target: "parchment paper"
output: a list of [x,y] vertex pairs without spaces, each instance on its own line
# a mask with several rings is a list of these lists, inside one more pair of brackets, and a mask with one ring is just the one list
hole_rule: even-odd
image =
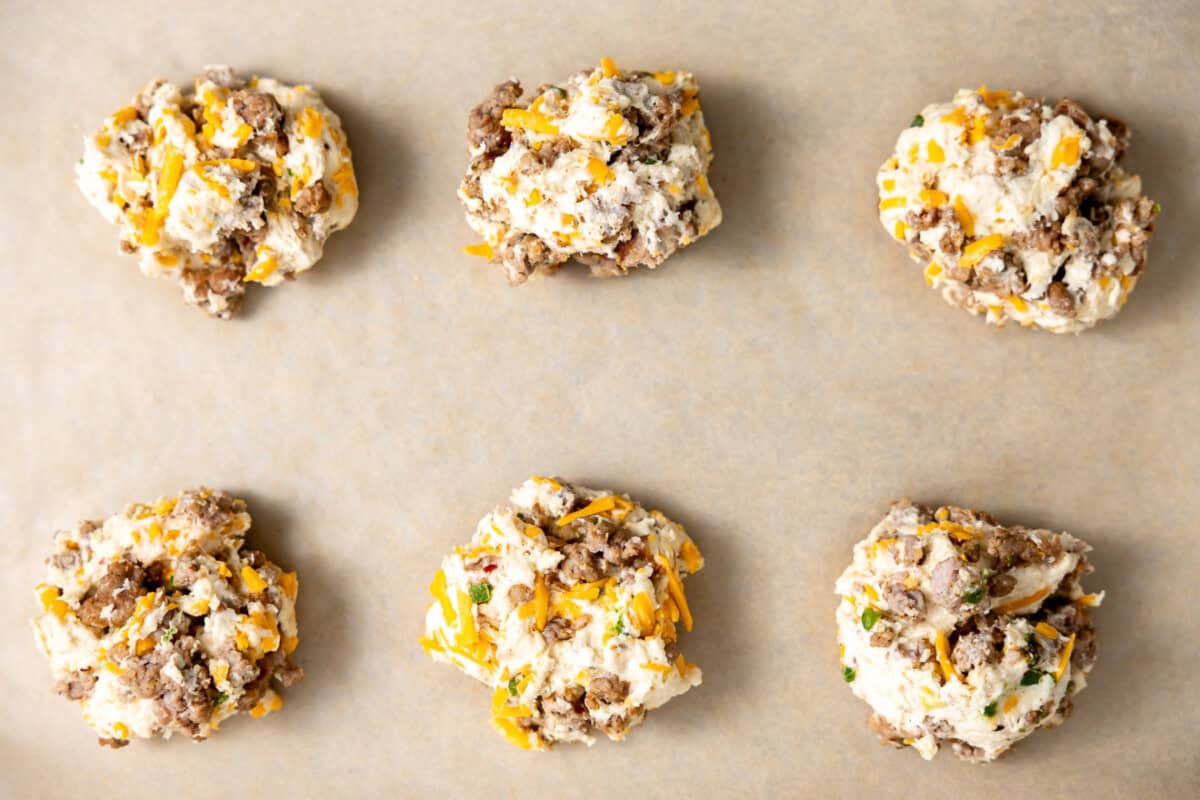
[[[0,11],[3,116],[0,297],[3,436],[0,440],[0,795],[7,797],[947,797],[1195,798],[1200,782],[1195,585],[1198,445],[1200,185],[1200,10],[1195,3],[884,3],[509,4],[341,2],[60,4],[8,1]],[[533,472],[629,492],[685,523],[709,561],[687,588],[698,625],[681,642],[705,683],[657,712],[624,743],[520,753],[488,727],[489,690],[425,658],[417,644],[430,577],[444,552],[468,538],[478,518]],[[864,724],[869,710],[842,683],[834,637],[832,582],[892,497],[982,507],[1005,521],[1069,530],[1095,545],[1092,587],[1110,592],[1097,616],[1101,658],[1071,720],[987,768],[880,747]],[[211,742],[138,742],[120,752],[99,748],[72,703],[57,697],[27,625],[53,530],[198,483],[231,489],[249,498],[256,544],[300,576],[301,662],[308,674],[277,715],[229,721]],[[876,220],[873,175],[916,110],[980,83],[1080,101],[1128,121],[1135,136],[1127,162],[1164,210],[1145,276],[1120,318],[1078,338],[990,328],[942,302]],[[313,271],[281,289],[252,291],[241,319],[223,324],[184,306],[170,282],[146,280],[72,182],[82,137],[155,75],[185,83],[206,62],[316,85],[345,122],[361,185],[361,212]],[[711,181],[726,211],[722,227],[658,270],[602,283],[578,269],[516,289],[459,247],[473,241],[454,194],[465,161],[465,114],[496,82],[516,74],[531,88],[607,57],[628,68],[684,68],[697,73],[717,155]]]

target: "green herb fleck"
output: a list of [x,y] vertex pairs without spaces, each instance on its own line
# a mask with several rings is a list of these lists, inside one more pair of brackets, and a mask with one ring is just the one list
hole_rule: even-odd
[[1035,640],[1034,635],[1031,633],[1027,635],[1026,644],[1024,651],[1027,661],[1031,666],[1038,663],[1041,658],[1041,652]]
[[644,161],[645,164],[650,165],[655,165],[659,163],[657,158],[651,157],[647,157]]
[[611,628],[612,635],[622,635],[624,632],[624,616],[623,613],[617,618],[617,620]]
[[229,700],[229,695],[224,692],[220,692],[215,701],[215,706],[220,706]]
[[984,717],[990,718],[995,716],[997,709],[997,701],[994,701],[985,706],[982,713]]
[[[84,158],[80,158],[78,162],[81,166],[84,162]],[[1156,205],[1157,207],[1157,204]]]
[[1035,685],[1041,681],[1043,674],[1041,671],[1034,669],[1030,669],[1024,673],[1020,681],[1020,685],[1025,686]]
[[174,578],[173,573],[168,579],[167,586],[171,589],[175,589]]
[[919,114],[913,117],[910,127],[922,127],[925,121],[922,115]]
[[844,680],[848,683],[854,681],[856,677],[856,671],[851,667],[848,666],[844,667],[842,672]]
[[177,632],[176,626],[171,626],[163,635],[161,638],[162,642],[166,643],[171,641]]
[[1162,207],[1160,203],[1155,202],[1152,207],[1152,213],[1157,215],[1162,211]]
[[484,604],[490,601],[492,592],[492,588],[490,584],[486,583],[470,584],[468,593],[472,602],[476,604]]
[[865,630],[870,631],[881,618],[881,612],[875,608],[869,607],[862,612],[861,621]]
[[962,596],[963,601],[970,604],[977,604],[983,599],[984,593],[984,588],[981,586],[969,588]]
[[518,676],[513,675],[508,682],[507,687],[509,695],[514,697],[518,695]]

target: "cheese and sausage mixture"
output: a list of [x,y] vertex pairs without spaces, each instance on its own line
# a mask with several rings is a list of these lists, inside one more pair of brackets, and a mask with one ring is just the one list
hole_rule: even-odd
[[685,660],[677,645],[677,627],[691,631],[692,619],[681,580],[701,569],[705,561],[682,527],[657,511],[648,511],[625,496],[588,489],[557,479],[533,477],[513,492],[509,505],[482,518],[470,543],[446,556],[430,587],[435,601],[428,606],[423,647],[435,660],[450,663],[493,689],[492,725],[512,742],[525,749],[545,749],[560,741],[593,743],[593,727],[619,741],[653,709],[701,682],[701,669]]
[[1054,107],[1016,92],[961,89],[950,103],[928,105],[900,136],[894,153],[877,173],[880,220],[889,234],[908,247],[912,258],[924,267],[925,280],[948,301],[1000,327],[1009,321],[1058,333],[1077,333],[1115,315],[1125,303],[1145,265],[1147,243],[1160,206],[1142,195],[1139,176],[1127,174],[1119,164],[1131,137],[1127,126],[1113,118],[1092,118],[1074,100],[1062,99]]
[[104,521],[87,521],[55,534],[46,581],[35,590],[45,613],[31,621],[38,645],[48,658],[60,694],[79,703],[84,719],[106,746],[121,747],[134,737],[171,736],[178,731],[200,741],[213,734],[224,719],[244,711],[256,719],[283,706],[272,681],[288,687],[304,675],[288,659],[299,643],[294,605],[298,588],[297,576],[273,564],[259,551],[244,549],[243,538],[251,523],[244,501],[207,489],[183,492],[172,498],[134,505]]
[[873,708],[870,725],[885,743],[912,747],[928,760],[946,743],[963,759],[990,762],[1037,729],[1057,726],[1069,716],[1073,696],[1084,688],[1097,653],[1089,609],[1100,604],[1104,593],[1086,594],[1079,579],[1091,571],[1085,555],[1091,548],[1075,537],[1046,530],[1001,526],[985,513],[954,507],[931,509],[903,500],[894,504],[888,514],[854,550],[854,560],[837,581],[836,590],[843,598],[836,615],[843,673],[853,692]]
[[121,250],[137,255],[144,275],[173,277],[181,285],[185,300],[217,318],[228,319],[238,310],[247,282],[273,286],[310,268],[321,258],[325,240],[355,217],[358,192],[349,149],[339,119],[309,86],[288,86],[268,78],[239,79],[228,66],[207,67],[188,92],[159,79],[149,83],[127,106],[112,114],[95,134],[85,139],[85,152],[76,170],[79,188],[107,220],[119,226]]
[[600,67],[578,73],[560,85],[542,85],[530,103],[521,105],[522,87],[515,79],[501,84],[470,115],[468,129],[471,163],[458,193],[466,208],[468,223],[485,241],[466,250],[500,265],[510,283],[516,286],[535,273],[552,274],[571,258],[590,266],[593,275],[619,276],[636,267],[653,268],[721,223],[721,210],[706,177],[712,160],[711,139],[700,108],[698,83],[689,72],[625,72],[604,58]]

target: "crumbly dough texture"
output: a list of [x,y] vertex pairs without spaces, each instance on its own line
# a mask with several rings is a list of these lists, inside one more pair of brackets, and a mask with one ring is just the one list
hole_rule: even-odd
[[1085,554],[1092,548],[1070,534],[1000,525],[985,513],[954,507],[931,509],[904,500],[896,503],[866,539],[855,545],[853,561],[835,584],[842,599],[836,614],[843,673],[853,692],[873,708],[870,725],[886,744],[912,747],[929,760],[947,743],[960,757],[977,762],[992,761],[1035,730],[1059,725],[1069,716],[1073,696],[1083,689],[1097,653],[1089,609],[1102,603],[1103,593],[1085,594],[1079,579],[1091,571]]
[[206,67],[188,91],[159,79],[150,83],[126,106],[109,117],[95,135],[85,138],[85,152],[76,169],[79,188],[107,220],[119,226],[121,251],[136,254],[143,274],[177,279],[187,302],[218,318],[228,319],[238,310],[247,282],[273,286],[312,267],[321,258],[327,237],[350,223],[357,211],[358,193],[350,152],[339,119],[309,86],[288,86],[268,78],[241,79],[227,66]]
[[593,742],[593,727],[619,741],[653,709],[701,682],[701,671],[677,650],[677,625],[691,631],[692,619],[681,580],[703,567],[703,558],[682,527],[657,511],[649,511],[622,495],[589,489],[558,479],[533,477],[512,493],[510,504],[483,517],[470,543],[456,548],[443,562],[430,588],[435,600],[428,606],[423,647],[435,660],[450,663],[493,689],[492,725],[512,742],[525,749],[545,749],[558,742]]
[[519,104],[523,87],[514,79],[497,86],[489,97],[471,112],[468,129],[471,163],[459,190],[469,224],[485,241],[466,250],[500,265],[511,285],[519,284],[535,273],[552,274],[571,258],[587,264],[597,276],[621,275],[637,267],[653,268],[721,223],[721,210],[706,177],[712,160],[711,139],[700,108],[698,83],[690,73],[622,71],[606,58],[598,69],[581,71],[560,85],[542,85],[528,105]]
[[288,687],[304,675],[288,658],[299,642],[294,605],[298,589],[297,575],[273,564],[260,552],[244,548],[243,537],[252,523],[244,501],[202,488],[146,504],[134,504],[105,521],[87,521],[55,534],[46,581],[35,589],[44,613],[31,621],[37,644],[49,660],[58,693],[79,703],[84,719],[106,746],[121,747],[135,737],[171,736],[180,732],[200,741],[210,736],[224,719],[244,711],[257,718],[282,707],[282,699],[271,682]]
[[959,91],[950,103],[928,105],[899,138],[895,151],[877,174],[880,219],[887,232],[908,247],[912,258],[924,267],[925,280],[949,302],[1002,328],[1008,320],[1058,333],[1079,333],[1119,313],[1145,266],[1147,244],[1159,206],[1141,194],[1140,179],[1120,167],[1130,136],[1127,126],[1112,117],[1091,118],[1074,100],[1062,99],[1054,106],[1018,93],[983,89]]

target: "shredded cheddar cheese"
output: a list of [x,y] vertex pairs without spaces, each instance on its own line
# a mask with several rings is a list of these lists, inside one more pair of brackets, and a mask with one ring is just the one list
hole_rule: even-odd
[[965,108],[961,106],[956,106],[952,112],[941,117],[940,121],[959,126],[966,126],[967,122],[967,116]]
[[1002,234],[991,234],[970,243],[963,248],[963,253],[958,259],[959,266],[972,267],[978,264],[989,254],[1003,246],[1004,240]]
[[693,574],[699,571],[704,565],[704,559],[696,546],[691,540],[687,540],[680,546],[680,556],[683,560],[688,572]]
[[1005,603],[993,606],[992,611],[998,614],[1010,613],[1022,609],[1039,601],[1043,598],[1048,595],[1050,591],[1049,587],[1045,587],[1030,595]]
[[944,632],[938,631],[935,640],[935,650],[937,659],[943,675],[947,682],[953,679],[962,682],[962,677],[959,673],[951,660],[949,655],[947,638]]
[[556,522],[556,527],[563,527],[580,518],[605,513],[620,508],[627,510],[630,506],[629,502],[616,496],[610,495],[596,499],[583,508],[565,515]]
[[968,135],[968,142],[971,146],[977,144],[985,139],[987,135],[986,125],[987,121],[987,115],[980,115],[975,118],[971,129]]
[[301,135],[308,138],[316,138],[320,136],[324,127],[324,120],[320,113],[310,106],[305,106],[297,117],[297,126]]
[[953,208],[956,216],[964,233],[968,237],[974,237],[975,233],[975,220],[973,216],[961,196],[955,196],[953,204]]
[[668,582],[668,590],[671,598],[677,606],[686,631],[691,632],[693,625],[693,620],[686,599],[682,585],[674,568],[663,555],[656,555],[655,560],[663,569],[666,574]]
[[606,185],[613,179],[614,175],[613,171],[602,161],[593,157],[588,160],[586,168],[588,173],[596,183],[602,186]]
[[631,618],[641,636],[649,635],[653,631],[655,624],[652,601],[645,592],[639,592],[632,600],[629,607]]
[[523,129],[538,133],[549,135],[556,135],[560,132],[557,123],[551,118],[545,115],[523,109],[509,108],[502,111],[501,123],[505,128]]
[[1071,167],[1078,163],[1080,154],[1080,136],[1068,136],[1062,138],[1056,145],[1052,152],[1050,166],[1051,171],[1063,166]]
[[919,194],[919,198],[925,207],[932,207],[944,205],[948,202],[948,198],[946,194],[937,190],[931,189],[922,189]]
[[1055,682],[1060,681],[1069,664],[1076,638],[1076,634],[1072,633],[1060,654],[1055,676]]
[[430,591],[433,596],[440,604],[442,608],[444,618],[448,625],[455,622],[457,615],[446,593],[446,577],[444,572],[439,569],[435,574],[434,579],[430,587]]
[[534,593],[534,605],[535,625],[536,629],[540,631],[544,629],[547,621],[548,611],[549,592],[543,576],[538,572],[535,580]]
[[253,567],[247,564],[242,567],[241,576],[247,588],[253,593],[258,593],[266,589],[268,584],[261,577]]
[[1059,638],[1059,632],[1055,627],[1045,622],[1038,622],[1035,626],[1035,631],[1040,635],[1051,640]]

